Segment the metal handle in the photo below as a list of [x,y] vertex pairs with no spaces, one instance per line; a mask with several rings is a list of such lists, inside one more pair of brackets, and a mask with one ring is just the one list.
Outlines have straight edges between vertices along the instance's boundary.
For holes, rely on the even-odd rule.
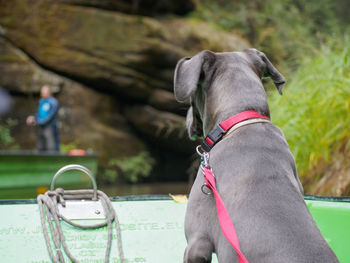
[[78,170],[83,172],[88,175],[90,179],[92,182],[94,192],[93,193],[93,199],[96,200],[97,200],[97,187],[96,182],[90,170],[85,167],[81,165],[75,164],[69,164],[71,165],[67,165],[58,170],[54,176],[51,183],[50,190],[53,191],[54,189],[54,185],[57,178],[63,173],[70,170]]

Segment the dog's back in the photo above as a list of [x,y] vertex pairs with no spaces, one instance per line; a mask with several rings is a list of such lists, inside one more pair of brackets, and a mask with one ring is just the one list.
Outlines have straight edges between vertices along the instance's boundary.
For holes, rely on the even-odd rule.
[[[216,145],[211,152],[210,164],[213,168],[216,178],[217,186],[228,209],[232,220],[235,226],[242,250],[250,262],[289,262],[297,263],[339,262],[333,252],[326,243],[307,208],[303,198],[302,191],[296,172],[294,159],[289,150],[288,144],[279,128],[269,123],[257,123],[242,127],[235,131]],[[220,262],[235,262],[236,257],[231,247],[231,255],[227,252],[221,253],[219,246],[217,252]],[[215,243],[226,243],[220,229],[215,227]],[[218,225],[217,216],[211,219]],[[224,245],[225,251],[227,251],[227,245]]]

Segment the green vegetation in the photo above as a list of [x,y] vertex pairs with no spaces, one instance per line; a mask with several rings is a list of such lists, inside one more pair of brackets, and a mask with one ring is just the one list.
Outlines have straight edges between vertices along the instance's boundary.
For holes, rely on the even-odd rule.
[[348,15],[343,12],[341,6],[348,5],[345,1],[319,0],[287,0],[283,1],[273,0],[258,0],[246,1],[242,0],[234,1],[220,0],[216,1],[208,0],[202,0],[197,11],[192,14],[193,17],[208,21],[220,28],[240,34],[247,38],[253,46],[266,53],[273,62],[279,63],[282,68],[284,73],[289,73],[294,71],[300,63],[300,59],[306,56],[311,56],[315,55],[315,50],[319,49],[329,38],[340,37],[347,22]]
[[79,149],[79,144],[77,140],[73,140],[75,141],[72,141],[68,143],[61,143],[60,148],[61,151],[63,152],[67,152],[74,149]]
[[17,122],[11,119],[7,119],[6,121],[1,121],[0,119],[0,149],[11,149],[16,148],[16,145],[14,144],[14,140],[10,132],[11,128],[15,126],[17,123]]
[[340,48],[323,46],[316,57],[312,59],[306,57],[302,65],[287,85],[283,96],[275,95],[271,96],[270,101],[273,122],[283,130],[296,160],[301,177],[308,172],[322,159],[329,162],[331,151],[345,143],[345,148],[350,146],[349,140],[350,108],[350,40],[345,39],[343,46],[345,48]]
[[121,158],[122,159],[113,159],[109,161],[108,165],[108,169],[105,170],[104,175],[104,181],[114,182],[118,179],[124,179],[124,181],[131,183],[137,183],[150,176],[152,169],[156,162],[151,156],[149,152],[143,151],[134,156]]

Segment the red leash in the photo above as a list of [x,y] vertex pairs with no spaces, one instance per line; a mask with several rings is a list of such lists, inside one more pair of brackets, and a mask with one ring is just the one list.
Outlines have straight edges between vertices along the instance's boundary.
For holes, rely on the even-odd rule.
[[[237,235],[234,226],[227,210],[218,192],[216,187],[215,178],[212,170],[209,164],[209,152],[214,145],[222,139],[223,135],[227,133],[227,131],[235,125],[245,120],[258,118],[265,119],[269,118],[254,111],[245,111],[233,116],[221,123],[216,127],[210,131],[208,135],[203,142],[202,145],[197,147],[198,154],[202,157],[202,161],[200,166],[204,175],[205,182],[205,186],[213,192],[215,200],[218,217],[221,229],[225,237],[235,250],[237,254],[239,263],[249,263],[241,251]],[[202,154],[199,150],[200,147],[204,152]],[[203,186],[202,186],[203,194],[204,193]]]
[[[216,204],[217,212],[218,217],[222,232],[228,241],[233,247],[237,254],[239,263],[249,263],[241,251],[239,243],[235,229],[228,212],[217,190],[214,175],[209,165],[206,166],[203,164],[201,165],[205,180],[205,186],[213,192]],[[204,157],[207,153],[204,153]]]

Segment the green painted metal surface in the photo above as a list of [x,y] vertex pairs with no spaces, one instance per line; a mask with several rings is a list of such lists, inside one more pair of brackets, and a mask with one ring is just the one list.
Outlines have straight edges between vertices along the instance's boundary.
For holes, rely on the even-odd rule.
[[321,232],[325,238],[327,242],[331,247],[337,255],[340,262],[345,263],[349,263],[350,261],[350,202],[323,201],[317,200],[306,200],[307,205]]
[[[54,174],[63,166],[74,163],[82,165],[86,167],[96,176],[97,170],[97,156],[94,154],[89,154],[82,156],[74,156],[66,154],[52,153],[47,154],[29,151],[22,151],[14,152],[0,151],[0,189],[6,189],[28,187],[44,186],[48,187]],[[57,183],[61,185],[81,184],[85,184],[89,183],[89,178],[80,172],[76,171],[72,171],[58,180]]]
[[[125,199],[114,199],[113,205],[119,217],[121,224],[123,245],[125,256],[130,263],[138,262],[159,263],[182,262],[183,253],[186,243],[183,230],[183,226],[186,204],[180,204],[170,200],[131,200]],[[15,204],[0,202],[0,262],[34,262],[39,263],[50,262],[41,229],[38,208],[36,203],[28,204]],[[305,200],[323,235],[335,252],[342,263],[350,262],[350,202],[339,202],[320,200]],[[98,230],[76,230],[62,222],[65,235],[71,252],[82,262],[103,262],[103,258],[107,235],[106,228]],[[119,262],[116,239],[114,239],[112,249],[111,262]],[[86,223],[95,222],[95,220],[90,220]],[[217,262],[215,258],[212,262]]]

